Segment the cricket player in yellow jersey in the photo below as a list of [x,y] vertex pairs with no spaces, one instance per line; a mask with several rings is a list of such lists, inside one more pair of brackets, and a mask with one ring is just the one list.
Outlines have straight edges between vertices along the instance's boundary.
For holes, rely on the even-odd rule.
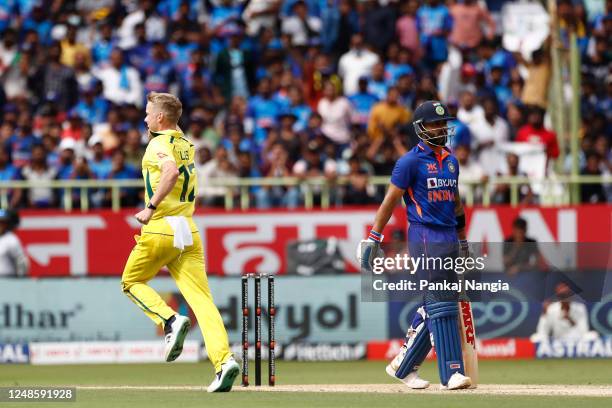
[[128,259],[122,277],[122,288],[125,294],[157,324],[163,327],[165,334],[165,357],[168,362],[175,360],[182,352],[184,340],[191,325],[188,318],[180,315],[166,304],[156,291],[146,284],[163,266],[167,266],[180,291],[195,314],[203,336],[208,355],[215,368],[215,378],[208,388],[208,392],[229,392],[239,372],[239,367],[230,350],[226,331],[220,314],[214,303],[209,287],[205,270],[203,248],[198,230],[192,219],[197,183],[194,167],[194,146],[185,138],[177,124],[182,112],[182,104],[174,95],[154,92],[148,95],[145,121],[149,129],[150,139],[142,161],[142,168],[145,185],[146,208],[136,214],[136,218],[142,225],[141,236],[136,236],[137,242]]

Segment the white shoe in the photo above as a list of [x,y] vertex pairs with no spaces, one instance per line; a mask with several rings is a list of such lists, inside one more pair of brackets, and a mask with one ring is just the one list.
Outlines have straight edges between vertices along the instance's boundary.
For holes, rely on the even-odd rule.
[[386,368],[387,374],[399,380],[405,384],[412,389],[424,389],[430,386],[430,382],[429,381],[422,379],[418,376],[418,371],[414,371],[410,373],[404,378],[399,378],[394,375],[396,371],[390,363]]
[[166,362],[170,362],[176,360],[180,355],[182,353],[184,340],[188,333],[190,326],[190,322],[188,318],[177,314],[170,319],[171,320],[164,329],[166,333],[165,340],[166,345],[165,348],[165,358]]
[[456,371],[449,379],[447,385],[444,389],[453,390],[469,388],[471,385],[471,378],[464,375]]
[[240,369],[238,364],[232,356],[227,362],[221,365],[221,371],[217,372],[213,381],[207,388],[207,392],[211,393],[216,392],[230,392],[236,377],[240,374]]

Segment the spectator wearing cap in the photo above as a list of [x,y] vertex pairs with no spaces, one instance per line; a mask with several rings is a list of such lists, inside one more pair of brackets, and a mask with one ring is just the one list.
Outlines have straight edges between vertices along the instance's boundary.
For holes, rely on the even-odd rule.
[[400,46],[410,51],[413,57],[412,63],[415,63],[421,52],[420,48],[419,33],[416,16],[419,5],[419,0],[409,0],[400,6],[401,8],[401,15],[398,19],[395,27]]
[[277,101],[273,98],[270,78],[265,77],[259,82],[258,93],[248,100],[247,117],[252,121],[254,130],[253,135],[255,142],[260,145],[265,139],[267,134],[267,130],[276,124],[276,119],[280,111],[280,107]]
[[420,34],[421,47],[424,51],[427,62],[432,67],[446,60],[448,55],[448,44],[447,37],[452,28],[452,17],[447,7],[438,0],[427,0],[425,4],[417,11],[417,22]]
[[92,82],[81,87],[79,99],[72,111],[82,118],[82,120],[92,125],[100,124],[104,122],[108,113],[109,105],[107,100],[97,94],[97,87],[96,83]]
[[395,87],[390,87],[385,100],[378,103],[373,107],[368,124],[367,131],[371,139],[377,139],[382,137],[387,138],[393,135],[395,128],[409,122],[411,117],[411,112],[399,103],[399,90]]
[[543,145],[545,151],[548,159],[556,159],[559,155],[559,150],[556,133],[544,127],[544,109],[538,106],[530,106],[527,118],[527,124],[520,128],[517,134],[516,142],[534,143]]
[[368,91],[368,78],[364,76],[359,79],[357,92],[349,96],[349,101],[351,102],[353,115],[351,122],[363,128],[366,128],[369,119],[370,113],[375,104],[379,102],[379,99],[373,94]]
[[321,116],[323,122],[321,128],[324,134],[335,143],[339,145],[347,145],[350,141],[350,127],[352,112],[352,108],[350,103],[346,97],[339,95],[336,86],[332,83],[328,81],[323,85],[323,98],[318,102],[317,111]]
[[352,95],[358,92],[358,82],[360,78],[371,74],[373,66],[378,63],[380,59],[377,54],[371,51],[365,46],[362,33],[354,33],[351,38],[351,47],[349,51],[340,57],[338,65],[338,73],[343,79],[343,90],[346,95]]
[[385,75],[384,64],[381,62],[377,62],[372,68],[372,72],[368,82],[368,92],[373,94],[380,100],[385,99],[389,88],[385,79]]
[[[453,21],[453,26],[449,38],[450,43],[461,49],[469,50],[475,48],[485,35],[488,39],[492,39],[495,32],[495,23],[488,11],[484,8],[475,0],[464,0],[461,2],[456,2],[450,6],[450,11]],[[483,33],[483,26],[486,26],[487,30]]]
[[[19,173],[18,178],[24,180],[32,182],[49,182],[55,179],[57,174],[57,170],[47,165],[47,153],[44,147],[40,143],[31,147],[31,158],[30,163],[24,166]],[[34,185],[27,190],[19,189],[15,191],[11,207],[16,208],[20,203],[26,194],[25,200],[28,207],[39,208],[49,208],[55,206],[55,199],[53,189],[43,185],[34,187]]]
[[387,62],[385,65],[385,80],[389,86],[394,86],[397,84],[397,80],[403,75],[411,75],[415,72],[409,64],[410,55],[407,49],[401,49],[397,43],[392,43],[387,50]]
[[53,43],[47,48],[46,63],[39,66],[37,70],[29,79],[28,84],[30,91],[36,98],[38,102],[51,101],[60,111],[65,111],[74,106],[78,97],[78,86],[73,70],[60,62],[61,50],[59,43]]
[[94,73],[98,79],[102,82],[104,97],[116,105],[133,104],[142,108],[144,95],[142,82],[138,71],[124,62],[123,52],[119,49],[114,49],[111,54],[110,66],[95,71]]
[[235,27],[233,30],[228,32],[228,47],[222,50],[216,58],[214,74],[215,81],[220,87],[223,95],[228,102],[232,97],[237,96],[249,97],[251,89],[255,87],[255,64],[252,54],[240,48],[242,34],[240,27]]
[[497,101],[492,96],[483,100],[483,107],[484,115],[473,121],[469,126],[476,157],[485,170],[487,174],[491,176],[496,174],[500,161],[498,147],[509,140],[509,128],[507,123],[498,113]]
[[[274,207],[291,208],[295,208],[299,205],[300,195],[298,187],[288,187],[280,186],[263,186],[255,192],[256,200],[256,206],[260,209],[266,209]],[[269,150],[265,156],[262,171],[263,177],[270,178],[288,177],[291,176],[291,164],[288,153],[281,143],[275,143]]]
[[65,65],[70,67],[74,67],[77,54],[81,54],[84,56],[87,66],[91,65],[91,54],[89,48],[84,44],[77,41],[77,34],[78,26],[69,23],[65,38],[60,42],[61,48],[61,55],[60,62]]
[[290,16],[282,20],[282,33],[289,36],[291,45],[295,47],[300,47],[308,45],[314,40],[320,40],[320,32],[322,27],[322,23],[320,18],[316,16],[312,16],[308,14],[308,6],[303,0],[299,0],[294,3],[292,8],[293,14]]

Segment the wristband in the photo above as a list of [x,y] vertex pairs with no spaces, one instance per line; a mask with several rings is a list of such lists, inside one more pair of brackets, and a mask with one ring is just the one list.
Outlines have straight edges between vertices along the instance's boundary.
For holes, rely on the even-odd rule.
[[369,234],[368,239],[375,242],[382,242],[384,238],[384,235],[373,230],[371,230]]
[[148,209],[156,210],[157,208],[158,207],[154,206],[150,201],[147,206]]

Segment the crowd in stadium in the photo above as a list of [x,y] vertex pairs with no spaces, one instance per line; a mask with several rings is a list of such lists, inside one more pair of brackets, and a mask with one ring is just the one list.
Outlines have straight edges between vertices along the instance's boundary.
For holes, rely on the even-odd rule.
[[[452,147],[461,164],[461,177],[484,180],[501,175],[519,175],[518,156],[509,153],[506,166],[501,166],[494,150],[505,141],[542,143],[549,160],[560,156],[558,140],[548,121],[548,90],[551,77],[550,40],[527,56],[502,48],[499,12],[502,1],[463,1],[282,0],[142,0],[1,0],[0,5],[0,180],[35,180],[140,179],[140,161],[148,140],[143,120],[147,93],[168,91],[179,96],[183,104],[181,127],[195,145],[200,186],[197,200],[201,205],[222,206],[227,188],[207,185],[210,179],[225,178],[296,176],[302,178],[324,176],[331,181],[344,175],[349,183],[333,190],[332,204],[366,204],[380,201],[381,191],[368,184],[371,175],[389,175],[397,158],[417,142],[410,126],[411,113],[422,100],[442,99],[457,116]],[[612,2],[607,1],[605,10],[590,10],[589,5],[598,2],[557,0],[557,12],[561,34],[558,46],[569,49],[570,32],[577,35],[582,65],[580,168],[581,174],[608,174],[612,171],[610,143],[612,132],[612,75],[610,71],[612,28]],[[301,206],[304,197],[300,187],[251,187],[251,205],[260,208]],[[61,204],[63,191],[42,187],[10,191],[10,207],[55,207]],[[612,195],[601,183],[582,186],[581,200],[592,203],[609,201]],[[109,189],[90,190],[90,206],[110,206]],[[122,188],[122,205],[139,205],[143,199],[140,189]],[[493,202],[506,203],[510,200],[509,186],[499,185],[493,193]],[[520,186],[520,202],[535,203],[539,198],[526,186]],[[451,58],[460,58],[460,69],[455,76],[448,67]],[[556,168],[569,173],[571,159]],[[79,205],[80,191],[72,191],[75,205]]]

